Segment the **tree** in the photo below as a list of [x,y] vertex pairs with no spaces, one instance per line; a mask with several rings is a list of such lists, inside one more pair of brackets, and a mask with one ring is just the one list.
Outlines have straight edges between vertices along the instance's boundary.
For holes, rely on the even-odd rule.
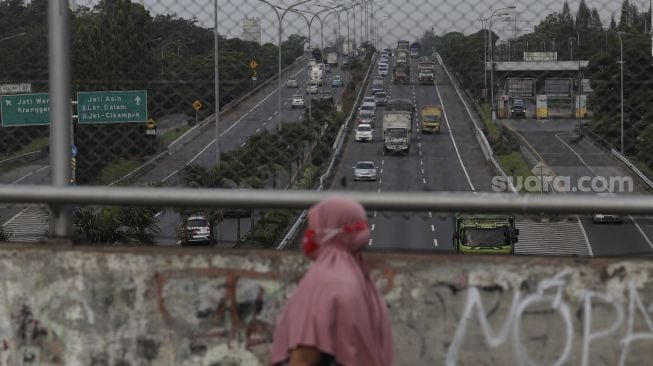
[[144,244],[149,245],[156,244],[156,236],[161,232],[155,217],[156,210],[144,208],[122,208],[112,207],[99,209],[91,208],[80,208],[75,212],[74,225],[74,231],[75,241],[87,244]]

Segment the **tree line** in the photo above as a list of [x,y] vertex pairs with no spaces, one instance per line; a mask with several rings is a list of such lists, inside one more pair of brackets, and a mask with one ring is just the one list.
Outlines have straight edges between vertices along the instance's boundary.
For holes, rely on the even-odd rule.
[[[186,19],[170,14],[154,16],[142,5],[126,0],[103,0],[93,7],[80,7],[71,13],[71,52],[72,92],[110,90],[148,90],[148,116],[155,119],[168,114],[179,113],[194,116],[192,104],[196,99],[203,103],[200,118],[214,113],[214,30],[200,27],[195,19]],[[34,0],[28,3],[18,0],[1,0],[0,5],[0,40],[6,35],[25,34],[0,41],[0,84],[32,82],[32,92],[48,92],[47,0]],[[78,183],[87,183],[100,174],[102,168],[114,161],[149,155],[160,148],[155,140],[145,135],[145,124],[89,125],[75,125],[75,140],[79,148],[78,169]],[[221,106],[245,93],[255,86],[251,79],[250,60],[257,61],[257,78],[264,79],[276,74],[278,52],[277,45],[251,42],[219,36],[219,85]],[[48,127],[0,127],[0,155],[11,153],[30,143],[33,139],[48,135]],[[305,38],[298,35],[291,35],[282,44],[282,67],[289,65],[303,53]]]
[[[624,76],[624,150],[626,154],[653,169],[653,125],[647,122],[653,119],[653,110],[648,106],[653,105],[653,67],[651,63],[650,11],[640,11],[634,3],[628,0],[623,0],[619,18],[612,17],[607,25],[603,24],[596,8],[591,8],[582,0],[574,16],[566,1],[560,11],[549,14],[535,27],[533,32],[524,34],[510,41],[510,54],[506,55],[508,45],[498,45],[495,54],[513,61],[523,61],[523,51],[556,51],[560,61],[577,60],[588,60],[590,65],[582,70],[585,78],[589,79],[593,91],[587,100],[593,116],[589,127],[610,144],[619,147],[620,143],[620,66],[618,62],[621,58],[620,37],[623,44]],[[478,99],[482,99],[484,84],[483,66],[484,58],[484,31],[468,35],[456,31],[439,36],[428,30],[420,39],[423,50],[429,54],[436,50],[457,75],[467,90]],[[495,44],[500,37],[492,31],[489,43]],[[578,77],[574,71],[570,78]]]

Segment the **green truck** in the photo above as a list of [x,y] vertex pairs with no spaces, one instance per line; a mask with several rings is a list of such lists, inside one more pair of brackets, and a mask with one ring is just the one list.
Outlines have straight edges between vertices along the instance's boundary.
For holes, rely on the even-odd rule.
[[477,214],[479,215],[459,215],[455,218],[453,242],[456,252],[466,254],[513,254],[515,244],[518,240],[519,230],[515,228],[515,222],[514,217],[497,215]]

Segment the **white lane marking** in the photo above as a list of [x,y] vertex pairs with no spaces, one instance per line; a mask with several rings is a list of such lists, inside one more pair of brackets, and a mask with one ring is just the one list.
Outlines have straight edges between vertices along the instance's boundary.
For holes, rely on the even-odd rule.
[[419,154],[420,158],[422,156],[422,152],[420,149]]
[[556,138],[568,148],[569,148],[575,156],[580,160],[582,164],[590,170],[594,175],[598,177],[598,175],[595,170],[588,165],[576,151],[563,140],[559,137],[559,134],[555,134]]
[[258,134],[261,130],[261,128],[258,128],[256,131]]
[[377,211],[374,211],[373,213],[373,217],[376,218],[377,216]]
[[578,215],[576,215],[576,218],[582,233],[585,240],[586,246],[587,246],[590,257],[594,257],[593,252],[593,250],[590,244],[590,242],[586,232],[583,223],[582,225],[582,221]]
[[428,212],[429,218],[432,218],[432,212],[430,211]]
[[418,142],[418,147],[422,148],[421,147],[421,142]]
[[278,113],[278,111],[276,111],[272,114],[275,115],[279,114]]
[[433,239],[434,243],[434,246],[437,247],[438,247],[438,242],[436,238]]
[[425,174],[425,170],[423,169],[421,169],[421,173],[424,175]]
[[379,184],[382,184],[382,179],[381,177],[378,181]]
[[420,160],[420,165],[424,166],[422,165],[424,165],[423,160]]
[[300,120],[300,122],[303,118],[303,117],[301,114],[299,117],[298,115],[298,120]]
[[32,171],[24,176],[11,183],[12,185],[17,183],[28,177],[44,170],[49,168],[51,166],[47,165],[36,170]]
[[426,181],[424,177],[423,179],[423,183],[426,184],[428,183]]
[[[186,166],[190,165],[202,154],[209,148],[211,147],[211,145],[215,143],[216,139],[215,138],[208,144],[197,154],[189,161],[186,164]],[[174,175],[174,174],[175,173],[171,174]]]
[[268,119],[268,121],[271,121],[273,117],[271,115]]
[[159,217],[163,212],[164,211],[159,211],[156,215],[155,213],[155,217]]
[[380,173],[383,174],[383,168],[381,168]]
[[435,229],[435,227],[432,223],[431,225],[431,229],[434,233]]
[[178,173],[179,169],[178,169],[174,171],[162,180],[159,182],[163,183],[164,182],[173,176]]
[[378,188],[377,191],[378,192],[380,193],[381,192],[381,188]]
[[629,218],[634,224],[640,233],[651,248],[653,248],[653,244],[651,241],[640,226],[630,214],[629,217]]
[[372,237],[371,239],[370,237],[368,244],[368,246],[371,246],[373,241]]
[[453,144],[457,157],[465,175],[469,185],[472,191],[476,191],[472,183],[471,179],[463,162],[456,142],[452,132],[452,129],[448,122],[449,118],[447,117],[447,113],[445,108],[445,104],[442,98],[437,85],[435,85],[436,92],[441,103],[443,114],[445,118],[445,122]]
[[241,147],[245,147],[246,146],[246,142],[243,142],[241,145]]
[[381,163],[382,163],[383,166],[384,164],[384,160],[383,159]]
[[371,227],[371,231],[374,231],[375,229],[375,224],[373,223]]
[[28,208],[25,208],[11,218],[3,224],[2,225],[3,227],[10,224],[12,222],[18,217],[24,213],[30,207],[26,207]]
[[261,125],[264,127],[266,126],[267,122],[265,122]]

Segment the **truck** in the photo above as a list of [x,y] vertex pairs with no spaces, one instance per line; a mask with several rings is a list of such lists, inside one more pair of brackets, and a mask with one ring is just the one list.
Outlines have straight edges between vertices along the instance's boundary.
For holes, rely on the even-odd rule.
[[348,56],[354,51],[354,47],[353,42],[349,41],[350,42],[344,42],[342,46],[343,47],[343,51],[342,52],[343,56]]
[[310,67],[308,76],[310,81],[317,84],[317,85],[322,86],[323,81],[324,69],[324,64],[319,63],[321,64],[316,64]]
[[329,66],[333,67],[337,67],[338,65],[338,53],[334,50],[328,50],[326,54],[326,62]]
[[515,219],[511,216],[480,214],[469,214],[465,215],[456,215],[454,223],[453,245],[457,253],[468,254],[513,254],[515,244],[518,241],[519,231],[515,226]]
[[410,57],[413,58],[417,58],[420,56],[421,52],[421,45],[417,42],[415,42],[410,45]]
[[395,84],[407,84],[411,81],[410,80],[408,72],[409,72],[409,68],[407,65],[403,64],[398,64],[394,67],[393,72],[393,80]]
[[421,131],[423,134],[430,133],[440,133],[440,126],[442,115],[442,110],[440,106],[433,105],[429,105],[424,107],[420,113]]
[[402,152],[408,154],[410,150],[412,117],[410,112],[404,111],[389,111],[385,110],[383,114],[382,126],[383,130],[384,153]]
[[408,51],[409,49],[410,42],[406,40],[399,40],[397,43],[397,49],[398,51],[405,50],[403,51]]
[[420,84],[432,84],[435,79],[435,65],[433,61],[427,59],[423,59],[418,62],[418,80]]
[[404,65],[408,63],[408,52],[406,51],[401,50],[397,52],[396,59],[396,64],[399,65]]

